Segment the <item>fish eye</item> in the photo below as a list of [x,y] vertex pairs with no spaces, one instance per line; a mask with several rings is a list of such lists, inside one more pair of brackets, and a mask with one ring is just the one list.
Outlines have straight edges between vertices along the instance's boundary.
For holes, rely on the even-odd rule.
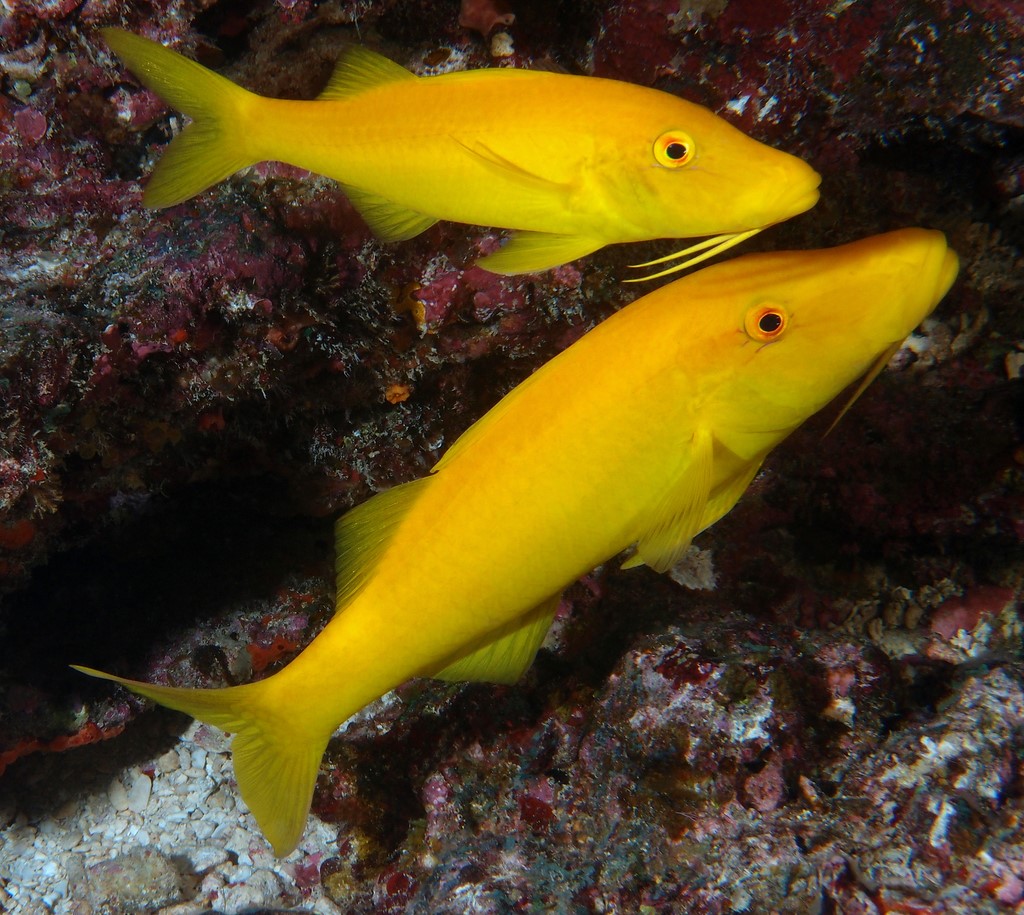
[[663,167],[676,168],[686,165],[693,159],[695,152],[695,145],[693,139],[686,133],[676,130],[672,130],[661,135],[655,140],[653,151],[656,162]]
[[744,330],[751,339],[764,343],[768,343],[778,339],[785,331],[788,321],[788,317],[784,308],[774,303],[762,303],[749,310],[744,320]]

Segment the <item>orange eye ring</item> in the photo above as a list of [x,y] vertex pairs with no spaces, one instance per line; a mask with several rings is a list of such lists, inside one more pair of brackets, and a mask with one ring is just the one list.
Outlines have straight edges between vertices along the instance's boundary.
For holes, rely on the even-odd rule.
[[763,343],[770,343],[780,338],[784,333],[788,325],[788,315],[785,309],[776,303],[763,303],[749,310],[746,315],[744,322],[744,330],[750,339]]
[[687,133],[677,130],[670,130],[659,136],[654,143],[653,152],[656,163],[667,168],[678,168],[691,162],[696,152],[696,147],[692,138]]

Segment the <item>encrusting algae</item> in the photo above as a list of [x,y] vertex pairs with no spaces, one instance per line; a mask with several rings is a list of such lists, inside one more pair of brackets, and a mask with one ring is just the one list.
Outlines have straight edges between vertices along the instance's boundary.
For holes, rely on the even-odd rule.
[[233,756],[239,790],[278,855],[290,853],[302,836],[322,754],[336,727],[375,698],[414,676],[511,683],[531,664],[566,586],[597,565],[634,546],[624,565],[667,570],[680,558],[694,536],[724,515],[740,497],[770,450],[854,381],[877,370],[881,360],[934,308],[957,276],[957,259],[940,232],[909,228],[827,250],[748,255],[677,280],[622,309],[528,378],[459,438],[427,477],[383,492],[339,519],[336,616],[288,667],[262,681],[224,689],[192,690],[152,685],[78,667],[234,733]]
[[755,141],[707,109],[664,92],[610,79],[501,68],[420,77],[366,48],[353,47],[342,56],[326,89],[312,102],[259,97],[160,44],[114,27],[100,31],[105,41],[145,85],[193,120],[171,143],[149,181],[142,200],[150,207],[165,207],[184,201],[242,168],[267,159],[288,163],[337,180],[373,231],[386,242],[411,238],[441,219],[514,230],[513,238],[499,251],[481,259],[480,265],[497,273],[512,274],[544,270],[581,257],[611,243],[667,238],[715,236],[667,258],[689,258],[655,277],[695,264],[813,206],[818,198],[819,174],[798,158]]

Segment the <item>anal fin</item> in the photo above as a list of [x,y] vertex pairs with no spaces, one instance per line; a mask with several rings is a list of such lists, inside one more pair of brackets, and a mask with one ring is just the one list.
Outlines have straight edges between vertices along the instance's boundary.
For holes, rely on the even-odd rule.
[[503,629],[497,637],[447,665],[432,676],[450,682],[471,681],[488,682],[508,685],[516,682],[532,664],[536,654],[546,635],[558,607],[561,595],[558,593],[537,606],[524,617],[516,620],[513,627]]
[[342,184],[343,189],[350,200],[376,236],[384,241],[391,242],[407,240],[421,233],[438,221],[436,217],[426,215],[410,209],[379,195],[354,186]]
[[603,241],[578,236],[539,232],[523,231],[514,234],[501,250],[477,260],[477,265],[492,272],[506,275],[539,272],[564,264],[582,257],[603,246]]

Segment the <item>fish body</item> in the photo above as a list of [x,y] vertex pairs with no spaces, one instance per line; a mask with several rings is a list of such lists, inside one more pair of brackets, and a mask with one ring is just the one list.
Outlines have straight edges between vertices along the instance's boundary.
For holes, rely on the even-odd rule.
[[872,371],[936,304],[955,278],[958,261],[939,232],[906,229],[829,250],[749,255],[700,271],[650,293],[609,318],[518,386],[456,441],[428,476],[377,495],[339,520],[337,613],[317,638],[282,671],[258,683],[221,690],[190,690],[150,685],[101,674],[155,700],[236,733],[233,747],[238,787],[279,855],[292,850],[303,830],[321,755],[335,727],[366,704],[413,676],[512,683],[532,662],[566,586],[597,565],[633,546],[635,551],[625,564],[667,570],[680,558],[694,536],[732,508],[773,446],[858,378]]
[[249,92],[159,44],[118,29],[104,29],[103,38],[141,81],[194,120],[171,144],[147,186],[143,201],[152,207],[179,203],[247,165],[266,160],[281,161],[336,179],[377,235],[390,242],[412,237],[440,219],[514,230],[519,233],[503,250],[484,259],[482,265],[502,274],[540,270],[572,260],[610,243],[721,234],[732,237],[782,221],[815,205],[820,177],[800,159],[753,140],[705,108],[660,91],[610,79],[501,68],[420,77],[366,48],[353,48],[343,55],[327,88],[315,101],[272,100]]

